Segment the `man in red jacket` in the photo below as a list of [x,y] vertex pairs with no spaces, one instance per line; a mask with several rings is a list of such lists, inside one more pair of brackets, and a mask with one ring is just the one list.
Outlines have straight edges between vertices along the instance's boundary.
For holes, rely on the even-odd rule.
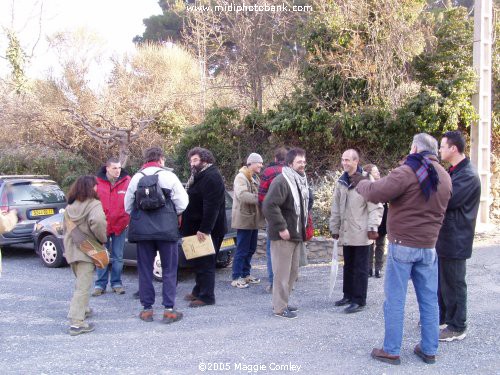
[[123,254],[126,236],[125,230],[129,224],[130,216],[125,212],[124,203],[124,198],[131,178],[121,167],[120,160],[112,156],[101,169],[97,172],[97,192],[102,204],[107,220],[107,231],[108,241],[106,245],[110,253],[110,264],[106,269],[96,269],[97,278],[92,296],[99,296],[105,293],[108,280],[114,293],[121,294],[125,293],[121,279],[123,267]]

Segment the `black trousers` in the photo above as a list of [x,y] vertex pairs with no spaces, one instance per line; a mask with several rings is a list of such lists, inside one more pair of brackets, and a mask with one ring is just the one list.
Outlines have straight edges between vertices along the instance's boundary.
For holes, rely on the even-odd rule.
[[[373,269],[380,271],[382,270],[384,262],[385,243],[386,235],[379,235],[379,236],[370,247],[368,259],[368,270]],[[374,268],[373,263],[374,259],[375,261]],[[375,254],[375,259],[373,258]]]
[[193,267],[195,274],[195,285],[191,293],[200,300],[208,304],[215,304],[215,295],[214,291],[215,287],[215,281],[216,259],[224,237],[212,237],[212,241],[215,249],[215,254],[194,259],[189,262],[193,265]]
[[462,332],[466,330],[467,308],[467,285],[465,280],[466,272],[466,260],[458,259],[452,259],[439,257],[439,276],[438,295],[440,320],[440,324],[447,324],[450,330],[457,332]]
[[362,306],[366,305],[367,290],[368,284],[368,269],[367,267],[370,244],[365,246],[344,246],[343,249],[344,262],[343,283],[343,289],[344,297],[349,299],[352,303],[356,303]]

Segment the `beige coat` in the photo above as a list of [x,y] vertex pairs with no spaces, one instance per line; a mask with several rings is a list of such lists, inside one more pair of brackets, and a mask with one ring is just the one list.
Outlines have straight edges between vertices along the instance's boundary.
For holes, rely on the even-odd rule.
[[374,241],[369,239],[367,235],[368,231],[377,231],[382,219],[383,211],[383,205],[379,203],[377,204],[366,201],[355,189],[350,189],[341,182],[337,182],[331,209],[331,215],[329,223],[330,230],[332,234],[339,234],[339,246],[365,246],[370,244]]
[[232,210],[232,222],[231,226],[236,229],[247,229],[254,230],[264,227],[265,223],[258,204],[258,188],[260,181],[259,177],[255,175],[252,176],[252,172],[245,166],[241,168],[234,181],[234,194]]
[[18,220],[16,214],[13,210],[9,212],[4,214],[5,213],[0,212],[0,234],[11,231],[15,226]]
[[[77,225],[81,231],[90,237],[102,243],[107,243],[107,236],[106,232],[107,226],[106,218],[100,201],[95,199],[90,199],[83,202],[76,201],[66,207],[66,212],[71,220]],[[88,262],[92,263],[92,259],[84,253],[74,244],[72,239],[67,230],[66,222],[63,219],[64,243],[64,255],[68,263],[80,261]]]

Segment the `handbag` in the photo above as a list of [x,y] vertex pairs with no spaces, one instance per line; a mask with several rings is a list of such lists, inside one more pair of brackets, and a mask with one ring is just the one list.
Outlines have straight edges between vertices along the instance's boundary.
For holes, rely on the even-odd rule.
[[98,268],[103,269],[107,267],[110,261],[109,255],[108,251],[104,245],[94,239],[90,238],[78,228],[78,227],[69,217],[67,213],[65,213],[64,216],[68,233],[71,237],[76,246],[84,253],[91,258],[94,264]]
[[312,214],[309,212],[308,214],[306,227],[305,236],[305,241],[308,241],[312,239],[314,235],[314,228],[312,218]]

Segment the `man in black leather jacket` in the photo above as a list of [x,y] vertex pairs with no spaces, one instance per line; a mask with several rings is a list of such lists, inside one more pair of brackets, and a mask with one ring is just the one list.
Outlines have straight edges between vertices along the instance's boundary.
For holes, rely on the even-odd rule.
[[436,246],[437,253],[439,257],[439,282],[438,295],[440,311],[440,341],[448,341],[461,340],[466,337],[467,287],[465,279],[466,271],[466,259],[471,257],[476,222],[481,192],[481,186],[479,177],[476,171],[464,154],[465,141],[460,132],[455,131],[446,132],[441,141],[440,152],[442,160],[451,163],[449,171],[452,181],[452,197],[449,202],[442,227],[440,231]]

